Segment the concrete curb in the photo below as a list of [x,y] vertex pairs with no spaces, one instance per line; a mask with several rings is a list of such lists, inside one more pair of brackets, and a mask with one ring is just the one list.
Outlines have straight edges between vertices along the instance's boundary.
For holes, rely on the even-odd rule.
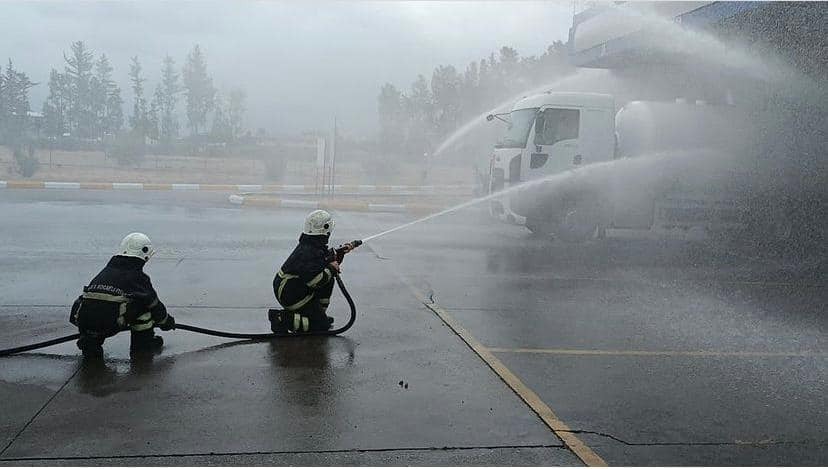
[[[150,191],[214,191],[252,193],[270,192],[274,193],[283,192],[304,193],[313,194],[318,192],[318,188],[313,185],[262,185],[228,184],[193,184],[173,183],[85,182],[61,182],[17,180],[15,181],[0,181],[0,189],[50,189],[73,190],[139,190]],[[359,195],[364,194],[398,194],[403,195],[407,193],[426,194],[470,194],[472,185],[438,186],[428,185],[422,186],[400,185],[335,185],[333,191]]]
[[241,206],[276,208],[287,208],[320,209],[346,211],[384,213],[411,213],[415,214],[432,213],[448,208],[452,204],[436,204],[416,203],[400,204],[374,203],[362,201],[327,200],[305,200],[252,197],[235,194],[228,197],[230,203]]

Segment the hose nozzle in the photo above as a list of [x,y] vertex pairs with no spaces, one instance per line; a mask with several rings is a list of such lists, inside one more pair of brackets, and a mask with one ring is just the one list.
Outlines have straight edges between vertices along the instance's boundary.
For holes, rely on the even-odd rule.
[[[348,251],[347,252],[344,244],[338,248],[334,250],[334,258],[336,261],[341,263],[345,255]],[[348,244],[352,245],[352,249],[357,247],[364,243],[362,240],[355,240]]]

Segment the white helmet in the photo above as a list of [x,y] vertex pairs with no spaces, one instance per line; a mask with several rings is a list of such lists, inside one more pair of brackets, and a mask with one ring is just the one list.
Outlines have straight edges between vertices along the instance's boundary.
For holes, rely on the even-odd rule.
[[129,234],[121,241],[118,255],[122,256],[139,258],[145,261],[149,260],[155,252],[152,246],[151,241],[147,235],[135,232]]
[[324,210],[315,210],[306,217],[304,224],[303,234],[310,235],[330,235],[334,227],[334,221],[329,213]]

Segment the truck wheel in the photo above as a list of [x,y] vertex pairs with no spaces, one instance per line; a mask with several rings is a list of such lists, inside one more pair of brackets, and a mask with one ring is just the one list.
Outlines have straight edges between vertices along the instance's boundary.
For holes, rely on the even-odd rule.
[[573,208],[564,213],[556,232],[560,239],[567,242],[582,242],[595,237],[599,227],[598,218],[590,211],[582,209]]
[[571,200],[564,204],[558,218],[558,223],[555,230],[556,234],[562,241],[576,243],[581,242],[598,237],[603,233],[603,226],[602,221],[605,217],[601,215],[605,212],[602,208],[601,204],[590,198],[585,199]]
[[543,218],[535,216],[530,216],[526,218],[525,226],[534,234],[541,237],[552,238],[555,230],[555,225],[549,221]]

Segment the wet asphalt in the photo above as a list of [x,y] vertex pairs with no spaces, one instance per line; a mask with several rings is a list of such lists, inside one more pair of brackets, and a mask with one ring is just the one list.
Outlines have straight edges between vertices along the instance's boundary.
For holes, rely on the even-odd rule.
[[[289,339],[270,342],[229,341],[182,331],[162,332],[166,346],[159,356],[130,361],[126,334],[107,340],[104,364],[83,364],[72,343],[0,360],[0,465],[577,465],[583,463],[500,376],[423,302],[435,303],[543,401],[595,455],[612,465],[828,465],[826,396],[828,369],[826,261],[818,256],[794,261],[762,257],[738,247],[677,240],[610,239],[573,246],[534,237],[521,227],[502,225],[473,210],[427,222],[373,241],[345,259],[343,277],[360,310],[355,326],[342,337]],[[266,309],[273,306],[272,275],[294,246],[305,211],[244,209],[230,206],[222,194],[0,191],[0,348],[11,347],[75,332],[67,322],[68,306],[106,261],[124,233],[144,230],[159,249],[145,270],[178,322],[232,331],[267,332]],[[412,219],[402,214],[339,213],[334,243],[361,238]],[[336,293],[332,313],[344,322],[347,314],[345,301]]]

